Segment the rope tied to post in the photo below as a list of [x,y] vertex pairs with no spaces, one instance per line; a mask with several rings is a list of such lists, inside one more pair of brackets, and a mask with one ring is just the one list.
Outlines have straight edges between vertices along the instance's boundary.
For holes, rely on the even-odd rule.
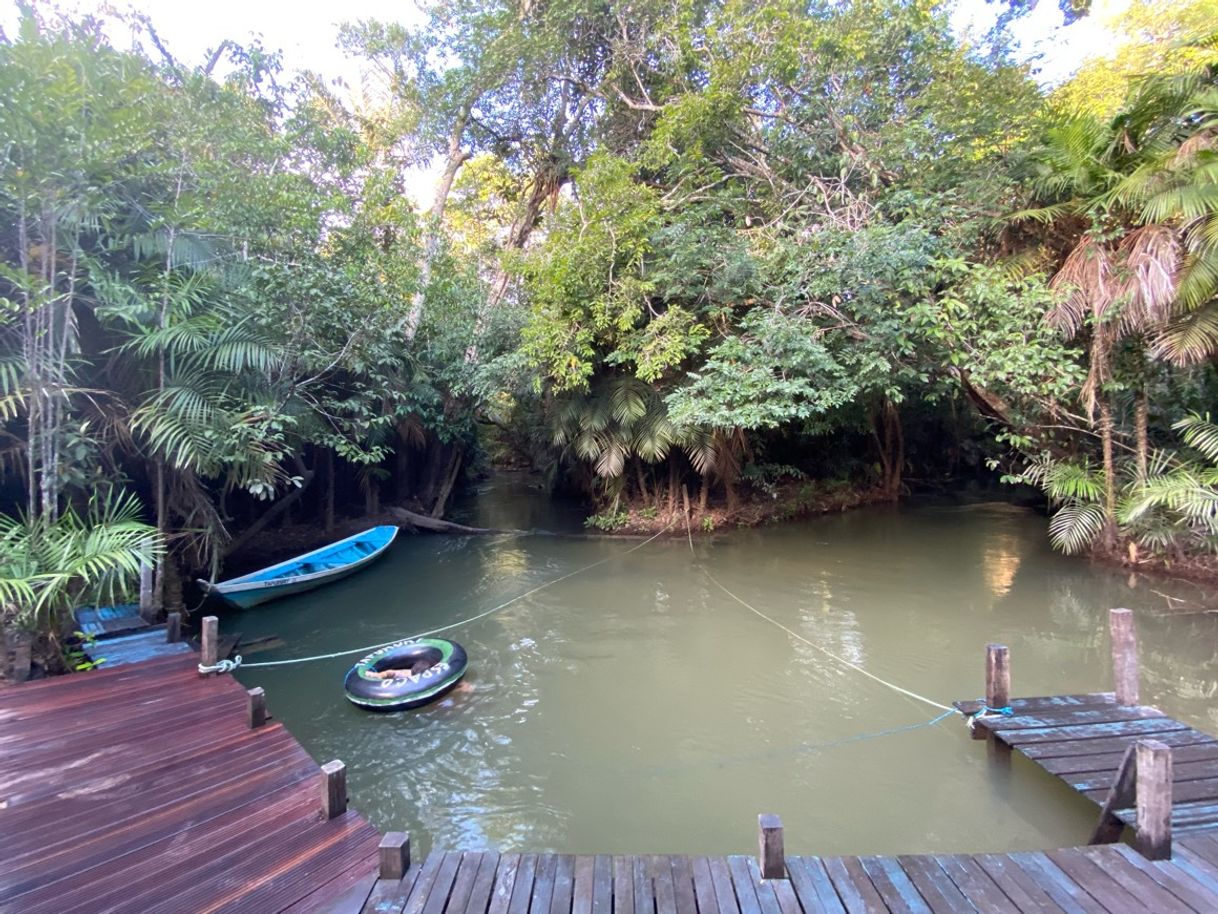
[[197,668],[200,674],[219,673],[227,673],[231,672],[242,665],[242,658],[239,654],[231,659],[219,659],[216,664],[208,665],[200,663]]
[[977,721],[989,717],[1010,717],[1014,715],[1014,710],[1010,705],[999,707],[990,707],[984,699],[978,699],[980,707],[977,710],[967,715],[968,723],[968,727],[971,732],[974,729]]

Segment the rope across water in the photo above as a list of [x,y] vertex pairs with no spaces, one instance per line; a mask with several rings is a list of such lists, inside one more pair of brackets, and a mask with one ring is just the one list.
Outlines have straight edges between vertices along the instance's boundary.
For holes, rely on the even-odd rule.
[[690,550],[706,578],[729,597],[764,620],[779,628],[790,636],[843,665],[850,668],[898,693],[947,713],[957,713],[957,709],[934,700],[879,677],[860,666],[824,648],[753,606],[720,582],[698,558],[693,542],[688,517],[686,517],[687,536]]
[[265,668],[299,664],[367,653],[406,640],[433,636],[486,618],[524,599],[550,587],[619,558],[624,557],[643,548],[667,532],[672,527],[669,525],[642,542],[624,551],[588,564],[517,595],[477,615],[412,635],[408,639],[399,638],[376,644],[340,651],[292,659],[243,664],[244,668]]

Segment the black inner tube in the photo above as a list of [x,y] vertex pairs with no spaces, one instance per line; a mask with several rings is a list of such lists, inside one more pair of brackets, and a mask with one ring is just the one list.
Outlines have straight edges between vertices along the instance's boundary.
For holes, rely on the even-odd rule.
[[440,662],[443,653],[437,648],[429,646],[392,654],[375,662],[372,666],[373,671],[380,673],[390,670],[403,670],[408,671],[413,675],[418,675]]

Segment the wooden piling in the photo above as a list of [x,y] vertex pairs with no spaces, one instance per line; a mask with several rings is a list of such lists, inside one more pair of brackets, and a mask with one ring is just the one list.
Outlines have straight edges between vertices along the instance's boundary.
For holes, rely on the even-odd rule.
[[1008,706],[1010,702],[1010,680],[1009,651],[1007,646],[998,644],[988,644],[986,656],[986,703],[989,708],[996,709]]
[[247,690],[247,718],[249,727],[253,729],[263,726],[267,720],[265,697],[265,691],[261,686]]
[[175,643],[181,641],[181,613],[177,612],[172,612],[167,615],[166,624],[166,641],[169,643]]
[[[986,668],[985,703],[988,708],[996,708],[1005,707],[1009,702],[1010,688],[1009,655],[1007,646],[996,644],[988,644],[986,650]],[[988,733],[984,728],[975,725],[970,732],[973,740],[987,739]],[[995,741],[991,740],[991,746]]]
[[1141,740],[1136,743],[1136,831],[1134,842],[1135,848],[1150,860],[1169,860],[1172,855],[1172,798],[1173,768],[1171,747],[1154,740]]
[[410,841],[409,834],[404,832],[388,832],[383,837],[378,848],[379,864],[379,878],[383,880],[401,880],[410,866]]
[[1110,609],[1109,619],[1115,692],[1115,697],[1118,704],[1131,706],[1140,704],[1139,691],[1139,665],[1136,635],[1132,610],[1121,608]]
[[218,630],[218,617],[212,616],[202,618],[201,641],[201,649],[200,666],[213,666],[217,664],[219,639]]
[[322,815],[324,819],[332,819],[344,813],[347,808],[347,792],[346,787],[345,764],[340,760],[333,760],[321,766],[321,778],[320,782]]
[[758,859],[761,878],[766,879],[785,879],[786,875],[783,829],[780,816],[772,814],[760,814],[759,819],[759,855]]

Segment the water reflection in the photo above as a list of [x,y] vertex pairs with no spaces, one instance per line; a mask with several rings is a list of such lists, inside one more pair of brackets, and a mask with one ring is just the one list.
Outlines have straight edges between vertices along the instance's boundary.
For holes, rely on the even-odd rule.
[[983,548],[983,567],[986,584],[991,593],[996,597],[1005,596],[1011,589],[1020,565],[1019,540],[1015,535],[1005,532],[998,532],[986,538]]
[[[1092,811],[1020,769],[1000,777],[955,721],[922,728],[934,712],[827,658],[724,596],[700,571],[703,561],[725,585],[804,637],[875,674],[943,702],[981,692],[983,644],[996,640],[1010,644],[1016,691],[1029,695],[1109,688],[1105,617],[1110,605],[1139,609],[1145,699],[1192,723],[1218,730],[1212,698],[1218,691],[1216,618],[1161,616],[1162,600],[1118,575],[1052,554],[1045,540],[1044,518],[1006,505],[913,509],[875,509],[771,529],[742,531],[699,544],[696,561],[683,540],[661,540],[623,558],[634,542],[563,537],[403,537],[383,562],[337,585],[222,620],[226,630],[284,637],[287,657],[383,641],[471,616],[599,559],[613,560],[537,592],[454,634],[472,658],[466,685],[423,711],[377,716],[352,708],[340,695],[346,660],[240,673],[247,684],[265,686],[271,710],[319,757],[347,762],[354,804],[383,828],[408,828],[419,846],[586,852],[748,852],[758,811],[781,812],[792,850],[821,853],[1008,850],[1084,840]],[[500,526],[560,526],[536,492],[492,487],[468,519]]]

